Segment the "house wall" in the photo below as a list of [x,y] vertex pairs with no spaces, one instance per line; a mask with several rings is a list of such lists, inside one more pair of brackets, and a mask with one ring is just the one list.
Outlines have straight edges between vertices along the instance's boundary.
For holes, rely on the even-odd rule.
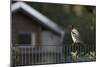
[[[36,42],[38,43],[35,44],[40,45],[40,37],[41,29],[39,25],[40,24],[36,24],[38,23],[34,20],[30,18],[28,17],[30,16],[27,16],[21,12],[19,11],[20,12],[13,13],[12,16],[12,29],[11,27],[12,31],[12,43],[16,43],[17,41],[17,35],[20,33],[26,33],[33,34],[33,33],[37,35],[35,35],[36,37]],[[38,41],[39,42],[37,42],[37,41]]]
[[51,45],[55,45],[53,47],[60,44],[60,37],[54,33],[46,29],[45,31],[44,29],[43,30],[41,25],[36,21],[34,19],[29,18],[29,16],[25,15],[25,13],[22,13],[21,11],[12,14],[12,43],[14,43],[17,42],[17,36],[19,33],[28,33],[32,35],[32,37],[34,37],[35,36],[35,38],[31,38],[36,41],[32,41],[33,44],[35,44],[35,43],[33,43],[33,42],[36,42],[36,45],[39,45],[40,46],[42,44],[42,45],[48,45],[49,47],[51,47]]
[[51,46],[52,45],[56,45],[54,46],[61,44],[59,43],[60,41],[60,37],[56,35],[49,31],[45,30],[43,31],[42,32],[42,42],[45,46],[47,43],[48,47],[50,45]]
[[[42,38],[41,42],[42,40],[42,45],[44,45],[43,48],[46,49],[44,48],[48,49],[49,52],[55,52],[60,51],[60,47],[63,47],[61,46],[60,37],[51,32],[47,30],[42,31],[42,35],[41,33],[42,37],[40,38]],[[45,46],[46,45],[48,46]],[[57,49],[58,49],[58,50],[57,51]]]

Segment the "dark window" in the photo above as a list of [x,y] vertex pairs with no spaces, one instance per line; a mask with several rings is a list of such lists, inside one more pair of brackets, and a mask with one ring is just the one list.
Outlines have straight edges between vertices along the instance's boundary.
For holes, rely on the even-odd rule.
[[18,44],[31,44],[31,34],[19,34],[18,37]]

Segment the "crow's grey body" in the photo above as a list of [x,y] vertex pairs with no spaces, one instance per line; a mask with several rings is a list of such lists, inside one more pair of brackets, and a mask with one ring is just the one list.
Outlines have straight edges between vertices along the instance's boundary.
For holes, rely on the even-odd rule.
[[80,34],[77,29],[73,28],[71,31],[71,33],[72,39],[74,43],[80,43],[81,42],[80,35]]
[[82,40],[79,32],[76,28],[74,28],[71,30],[71,34],[73,42],[72,47],[73,45],[73,50],[76,51],[77,50],[79,52],[84,51],[86,48],[87,50],[86,45]]

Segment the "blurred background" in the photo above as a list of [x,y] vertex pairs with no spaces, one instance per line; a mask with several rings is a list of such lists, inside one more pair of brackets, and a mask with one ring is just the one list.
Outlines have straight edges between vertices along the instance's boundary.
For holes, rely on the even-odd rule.
[[71,34],[70,33],[68,29],[68,25],[72,25],[71,24],[75,26],[79,31],[81,35],[83,41],[88,45],[95,45],[92,47],[95,47],[96,43],[95,44],[96,40],[96,6],[81,5],[77,4],[79,5],[67,4],[59,4],[61,5],[57,4],[43,3],[27,2],[26,3],[30,5],[34,8],[41,12],[41,13],[45,15],[49,18],[55,22],[60,26],[62,27],[65,32],[65,37],[63,43],[63,45],[67,45],[72,44]]

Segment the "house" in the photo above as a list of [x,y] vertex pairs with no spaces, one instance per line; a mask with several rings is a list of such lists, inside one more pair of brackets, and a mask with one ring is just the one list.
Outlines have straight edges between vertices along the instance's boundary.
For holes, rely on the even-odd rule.
[[63,54],[62,43],[64,35],[64,31],[54,22],[38,11],[27,4],[23,2],[16,2],[11,5],[12,18],[11,29],[12,29],[11,31],[12,37],[11,35],[12,40],[10,41],[12,41],[12,45],[16,45],[18,46],[16,47],[21,49],[21,56],[20,58],[16,58],[20,60],[21,61],[15,64],[16,65],[23,65],[38,64],[53,63],[57,63],[57,61],[61,62],[62,57],[63,59]]

